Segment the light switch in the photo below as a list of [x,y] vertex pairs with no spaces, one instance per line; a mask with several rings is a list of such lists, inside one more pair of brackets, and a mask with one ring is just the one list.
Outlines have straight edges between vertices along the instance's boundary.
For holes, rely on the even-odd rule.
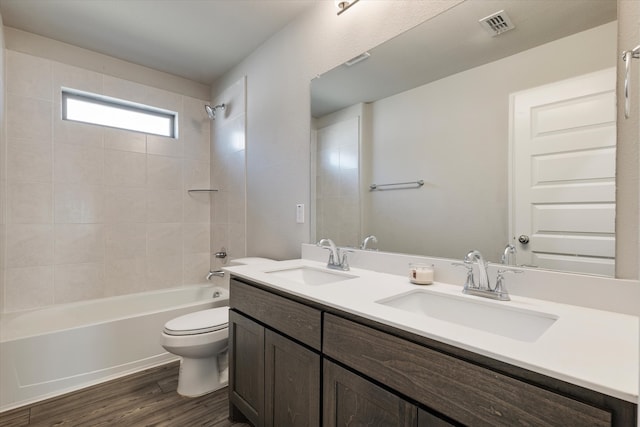
[[296,222],[299,224],[303,224],[305,221],[304,204],[297,204],[296,207]]

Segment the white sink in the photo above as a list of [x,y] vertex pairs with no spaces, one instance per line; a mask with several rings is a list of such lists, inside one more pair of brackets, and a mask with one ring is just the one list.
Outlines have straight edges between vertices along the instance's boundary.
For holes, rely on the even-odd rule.
[[351,279],[359,277],[353,275],[341,272],[324,269],[305,266],[297,267],[268,271],[266,273],[274,276],[307,285],[322,285]]
[[483,301],[477,297],[447,295],[424,290],[416,290],[377,301],[377,303],[405,311],[479,330],[526,342],[534,342],[548,330],[559,317],[552,314],[510,306],[508,302]]

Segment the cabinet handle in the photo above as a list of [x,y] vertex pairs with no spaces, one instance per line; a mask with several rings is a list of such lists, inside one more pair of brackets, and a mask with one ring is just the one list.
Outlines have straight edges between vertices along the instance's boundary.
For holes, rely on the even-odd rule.
[[630,114],[630,97],[629,93],[630,81],[631,59],[636,59],[640,58],[640,44],[633,49],[634,50],[624,51],[621,58],[625,61],[625,67],[624,90],[624,111],[625,119],[628,119]]

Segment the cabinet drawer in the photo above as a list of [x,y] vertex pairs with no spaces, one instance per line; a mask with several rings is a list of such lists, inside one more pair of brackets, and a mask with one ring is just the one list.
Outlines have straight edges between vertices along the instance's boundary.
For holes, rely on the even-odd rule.
[[543,425],[550,426],[610,426],[612,421],[610,413],[552,392],[394,336],[326,313],[324,324],[324,353],[399,392],[465,425],[483,426]]
[[321,311],[246,284],[232,279],[230,287],[230,307],[235,309],[255,319],[268,325],[274,329],[319,351],[321,347]]

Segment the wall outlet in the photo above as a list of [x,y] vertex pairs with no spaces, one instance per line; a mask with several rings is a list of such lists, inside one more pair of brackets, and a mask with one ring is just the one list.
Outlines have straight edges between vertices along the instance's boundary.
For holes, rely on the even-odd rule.
[[305,221],[304,204],[297,204],[296,207],[296,222],[299,224],[303,224]]

